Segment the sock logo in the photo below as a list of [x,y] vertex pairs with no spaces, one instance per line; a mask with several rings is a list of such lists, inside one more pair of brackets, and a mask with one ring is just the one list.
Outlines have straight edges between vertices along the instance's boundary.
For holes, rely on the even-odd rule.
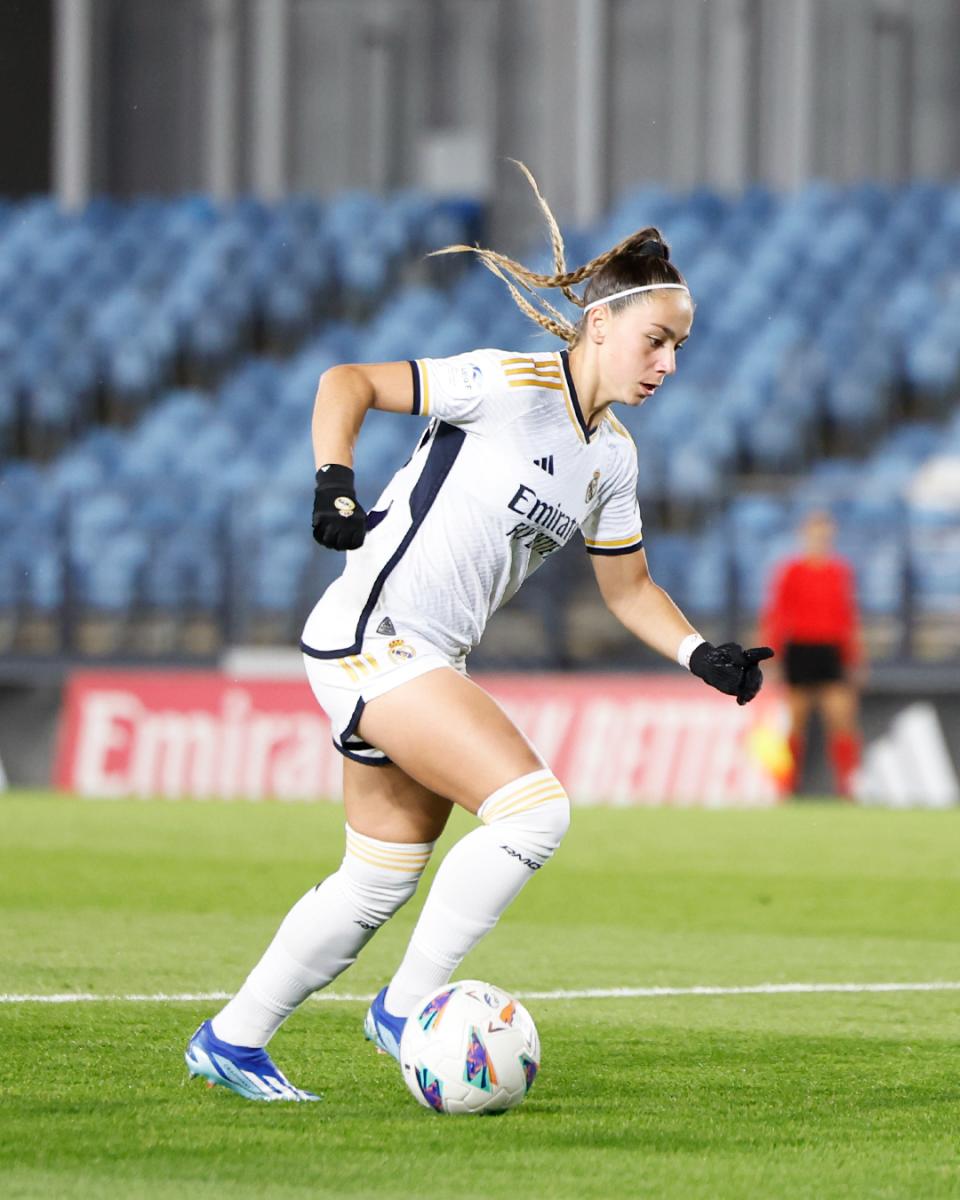
[[523,855],[522,853],[510,846],[504,844],[499,847],[510,856],[517,859],[523,865],[532,871],[536,871],[540,869],[543,864]]
[[365,930],[370,931],[375,931],[380,927],[377,925],[368,923],[362,920],[357,920],[353,922]]

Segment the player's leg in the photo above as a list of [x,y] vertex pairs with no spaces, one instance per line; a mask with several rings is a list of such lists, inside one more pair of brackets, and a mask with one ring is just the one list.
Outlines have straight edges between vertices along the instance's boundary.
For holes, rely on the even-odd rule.
[[359,733],[411,776],[432,792],[445,797],[476,814],[490,794],[519,776],[545,769],[545,763],[529,741],[490,695],[464,675],[452,669],[440,669],[414,679],[368,702],[359,721]]
[[230,1088],[251,1099],[310,1100],[317,1098],[290,1085],[263,1048],[283,1021],[312,992],[327,985],[353,962],[375,931],[413,894],[435,841],[443,829],[452,806],[390,764],[362,767],[346,760],[345,789],[348,809],[361,828],[347,824],[345,856],[338,870],[309,891],[289,911],[275,937],[234,998],[210,1021],[204,1023],[191,1040],[185,1056],[191,1073]]
[[795,795],[802,777],[805,758],[809,721],[815,702],[815,689],[807,685],[792,685],[787,687],[787,701],[789,717],[788,742],[791,758],[791,768],[784,782],[784,792],[788,795]]
[[360,720],[360,734],[432,792],[448,796],[484,822],[453,846],[440,865],[400,968],[371,1011],[400,1019],[392,1028],[398,1030],[418,999],[446,982],[467,952],[494,927],[503,911],[556,850],[569,824],[569,802],[561,784],[546,767],[528,741],[489,695],[455,670],[437,670],[368,703]]
[[396,764],[370,765],[344,757],[343,764],[343,796],[346,821],[350,829],[363,836],[394,843],[433,844],[442,833],[453,807],[453,802],[414,780]]
[[338,870],[309,890],[288,912],[271,943],[235,997],[213,1019],[214,1032],[225,1041],[244,1046],[265,1046],[281,1023],[309,994],[326,986],[350,966],[379,927],[412,896],[436,840],[445,824],[452,805],[410,778],[396,765],[361,765],[345,759],[344,786],[347,821],[345,854]]
[[858,723],[858,699],[856,689],[847,681],[838,681],[823,685],[819,695],[820,709],[827,736],[828,750],[838,795],[849,799],[852,793],[852,775],[860,763],[861,741]]
[[[439,789],[489,823],[458,843],[444,863],[397,979],[410,1004],[449,976],[464,954],[490,929],[513,897],[556,848],[570,818],[565,793],[518,730],[487,695],[448,667],[411,681],[370,702],[360,733],[374,746],[389,742],[401,763],[394,767],[348,762],[344,773],[349,845],[341,869],[302,898],[284,921],[273,942],[235,998],[204,1029],[230,1047],[262,1047],[291,1011],[350,964],[373,933],[412,893],[451,808]],[[412,777],[404,765],[416,763],[422,778]],[[401,998],[396,1012],[409,1005]]]

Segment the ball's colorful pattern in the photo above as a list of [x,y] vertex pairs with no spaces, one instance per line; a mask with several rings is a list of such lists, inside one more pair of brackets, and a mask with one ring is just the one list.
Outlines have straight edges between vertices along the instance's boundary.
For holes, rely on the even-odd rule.
[[422,999],[406,1023],[400,1045],[401,1065],[406,1083],[419,1103],[440,1113],[498,1113],[514,1107],[524,1099],[538,1072],[540,1060],[539,1038],[533,1021],[526,1009],[509,994],[489,983],[469,980],[446,985]]

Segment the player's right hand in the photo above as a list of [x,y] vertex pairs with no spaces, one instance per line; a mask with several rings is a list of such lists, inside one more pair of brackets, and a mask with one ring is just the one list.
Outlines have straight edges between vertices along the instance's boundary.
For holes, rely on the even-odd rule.
[[716,647],[706,641],[695,647],[689,663],[690,671],[721,692],[736,696],[739,706],[748,703],[756,696],[762,685],[762,674],[758,663],[774,656],[774,651],[768,647],[745,649],[737,643],[725,643]]
[[363,543],[366,530],[366,514],[356,498],[353,469],[337,464],[328,464],[317,470],[312,522],[314,539],[320,544],[329,548],[342,551],[356,549]]

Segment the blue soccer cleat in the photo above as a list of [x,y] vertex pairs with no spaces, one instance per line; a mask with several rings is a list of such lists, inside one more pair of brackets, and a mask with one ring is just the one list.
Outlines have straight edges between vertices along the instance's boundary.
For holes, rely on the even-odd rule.
[[400,1060],[400,1041],[407,1018],[389,1013],[385,1006],[386,987],[384,987],[373,1000],[367,1012],[364,1023],[364,1034],[367,1039],[375,1044],[380,1051],[388,1054],[398,1061]]
[[214,1034],[211,1023],[208,1019],[194,1033],[185,1052],[185,1059],[190,1075],[206,1078],[209,1086],[220,1085],[228,1088],[248,1099],[259,1101],[318,1101],[321,1097],[293,1086],[275,1065],[264,1049],[238,1046],[222,1041]]

